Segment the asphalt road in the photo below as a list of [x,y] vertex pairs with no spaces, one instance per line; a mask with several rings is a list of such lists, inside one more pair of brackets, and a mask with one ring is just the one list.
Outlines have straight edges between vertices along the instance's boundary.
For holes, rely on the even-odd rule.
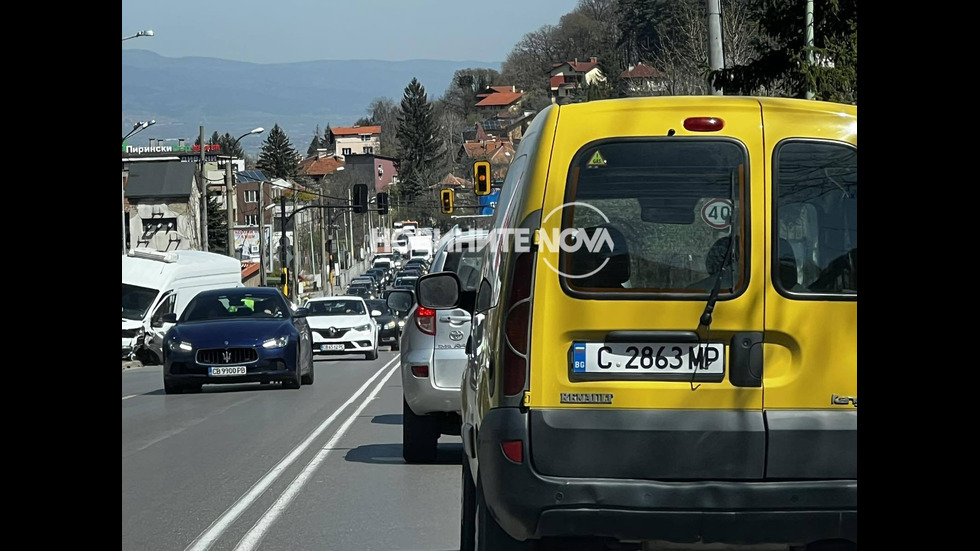
[[458,545],[460,457],[463,450],[458,436],[442,436],[435,464],[407,465],[401,457],[401,386],[396,353],[382,351],[378,360],[348,359],[317,360],[315,384],[296,390],[258,384],[205,386],[202,394],[164,395],[160,367],[136,367],[122,371],[122,549],[142,551],[196,549],[233,550],[457,550]]

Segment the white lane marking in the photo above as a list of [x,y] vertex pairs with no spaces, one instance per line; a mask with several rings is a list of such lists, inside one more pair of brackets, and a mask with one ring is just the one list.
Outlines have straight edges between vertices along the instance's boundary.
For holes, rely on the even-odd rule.
[[300,444],[295,448],[255,484],[190,544],[185,551],[202,551],[208,549],[222,536],[224,532],[303,452],[333,421],[369,387],[371,383],[381,375],[390,365],[398,360],[400,356],[396,355],[366,382],[341,406],[322,423]]
[[134,397],[138,395],[135,394],[133,395],[131,395],[123,396],[122,399],[123,400],[129,399]]
[[326,458],[337,442],[346,432],[354,421],[371,401],[375,399],[382,388],[400,366],[395,366],[377,385],[371,393],[350,416],[276,501],[250,529],[235,548],[235,551],[248,551],[256,549],[270,527],[287,508],[308,480]]

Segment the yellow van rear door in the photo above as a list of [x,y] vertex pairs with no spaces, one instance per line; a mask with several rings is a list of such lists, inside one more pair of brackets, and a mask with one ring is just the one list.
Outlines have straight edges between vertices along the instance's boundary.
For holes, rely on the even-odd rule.
[[857,382],[857,162],[856,107],[814,102],[763,100],[763,115],[768,164],[767,185],[772,191],[766,210],[770,213],[766,243],[764,408],[769,437],[766,477],[779,479],[856,478]]
[[[651,454],[637,476],[653,478],[706,478],[755,479],[764,476],[765,436],[761,379],[753,386],[739,386],[731,377],[733,363],[747,366],[763,332],[764,263],[759,252],[765,249],[763,144],[759,103],[745,98],[700,97],[588,103],[561,107],[538,236],[531,333],[529,406],[540,411],[611,410],[610,414],[649,421],[646,426],[620,427],[625,439]],[[709,328],[698,327],[716,279],[720,290]],[[550,424],[545,413],[539,429],[561,440],[560,420]],[[632,452],[610,450],[609,462],[636,462]],[[548,452],[534,449],[536,461]]]

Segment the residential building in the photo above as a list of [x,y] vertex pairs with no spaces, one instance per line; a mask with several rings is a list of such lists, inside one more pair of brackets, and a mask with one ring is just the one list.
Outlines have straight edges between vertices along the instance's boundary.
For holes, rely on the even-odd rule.
[[343,156],[354,154],[372,154],[380,152],[380,144],[381,126],[362,126],[357,125],[350,127],[342,127],[330,128],[336,155]]
[[580,61],[576,58],[572,61],[554,63],[550,73],[550,88],[553,102],[578,94],[581,89],[596,82],[605,80],[598,67],[597,58],[592,57],[587,61]]
[[502,112],[510,112],[515,113],[521,111],[521,105],[524,94],[523,90],[518,91],[515,86],[491,86],[481,93],[477,95],[478,100],[475,106],[478,114],[482,117],[492,117]]
[[193,164],[176,161],[159,162],[138,162],[130,165],[124,196],[130,207],[128,226],[130,237],[129,248],[148,248],[161,251],[176,250],[201,250],[200,225],[200,190],[197,178],[197,167]]
[[319,187],[323,179],[330,176],[343,169],[345,165],[345,158],[335,154],[331,154],[327,149],[318,149],[316,154],[308,157],[300,161],[297,174],[301,176],[305,176],[309,178],[313,181],[315,187]]
[[372,182],[368,185],[369,193],[387,192],[390,185],[397,181],[397,171],[394,164],[399,160],[392,157],[370,154],[354,155],[346,157],[346,165],[351,174],[357,177],[357,183],[363,183],[368,184],[368,177]]
[[630,65],[627,70],[621,72],[621,77],[626,81],[628,93],[635,96],[646,96],[663,95],[667,93],[666,78],[666,74],[658,70],[647,64],[641,62],[634,65]]

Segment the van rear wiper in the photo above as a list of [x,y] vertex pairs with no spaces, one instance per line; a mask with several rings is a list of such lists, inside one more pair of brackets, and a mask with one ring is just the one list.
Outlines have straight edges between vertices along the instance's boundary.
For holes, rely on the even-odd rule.
[[[741,165],[732,173],[731,182],[731,191],[732,207],[729,219],[730,234],[728,240],[728,246],[720,268],[714,281],[703,311],[699,319],[698,329],[705,327],[707,331],[706,342],[710,337],[710,326],[713,320],[713,313],[720,291],[721,282],[729,266],[734,264],[734,254],[736,239],[735,227],[736,213],[736,189],[737,183],[741,176]],[[700,385],[694,386],[696,370],[692,370],[691,389],[696,390]]]

